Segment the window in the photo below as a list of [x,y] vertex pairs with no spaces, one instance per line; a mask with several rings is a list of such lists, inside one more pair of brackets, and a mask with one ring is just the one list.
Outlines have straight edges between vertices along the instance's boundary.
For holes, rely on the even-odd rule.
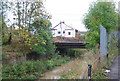
[[58,35],[59,34],[62,32],[58,31]]
[[71,32],[68,32],[68,35],[71,35]]
[[63,35],[65,32],[66,31],[63,31]]

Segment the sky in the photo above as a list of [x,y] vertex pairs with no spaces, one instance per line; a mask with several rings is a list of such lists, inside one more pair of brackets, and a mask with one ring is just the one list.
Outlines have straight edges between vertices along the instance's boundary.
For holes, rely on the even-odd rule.
[[[53,27],[59,23],[61,21],[63,21],[68,25],[74,28],[79,30],[80,31],[87,31],[87,30],[84,25],[83,23],[83,19],[85,14],[88,13],[89,7],[92,2],[96,2],[98,0],[46,0],[45,3],[45,7],[48,13],[50,13],[52,15],[52,19],[50,20],[52,24],[52,28]],[[114,0],[115,3],[116,1],[116,7],[118,7],[117,2],[120,0]]]

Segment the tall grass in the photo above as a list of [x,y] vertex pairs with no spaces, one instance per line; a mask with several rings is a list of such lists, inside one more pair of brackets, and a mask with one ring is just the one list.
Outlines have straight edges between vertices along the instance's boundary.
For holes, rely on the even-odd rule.
[[[109,77],[109,74],[107,74],[105,72],[106,69],[110,69],[111,68],[111,66],[116,56],[118,56],[118,52],[119,50],[118,50],[118,47],[117,47],[115,42],[110,42],[110,44],[108,48],[108,59],[106,59],[106,56],[105,59],[102,59],[101,61],[100,64],[99,64],[100,66],[98,66],[98,68],[93,72],[93,79],[109,79],[110,77]],[[114,41],[114,40],[111,40]],[[107,68],[105,69],[105,68]]]
[[[92,64],[92,71],[97,68],[96,64],[97,66],[97,62],[95,63],[94,64],[95,60],[99,57],[99,55],[94,53],[93,51],[89,51],[85,53],[83,53],[83,54],[80,59],[79,57],[76,61],[75,59],[74,67],[72,64],[71,67],[73,67],[71,70],[61,75],[61,78],[64,79],[81,79],[83,77],[84,73],[86,70],[88,66],[88,64]],[[87,79],[87,75],[88,75],[86,72],[85,79]]]

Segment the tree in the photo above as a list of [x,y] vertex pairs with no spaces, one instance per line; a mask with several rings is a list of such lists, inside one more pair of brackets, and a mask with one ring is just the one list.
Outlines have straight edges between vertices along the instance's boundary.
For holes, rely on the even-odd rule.
[[6,24],[6,20],[4,19],[6,19],[6,15],[7,13],[6,12],[8,8],[8,6],[6,2],[0,1],[0,37],[2,40],[1,39],[1,44],[3,44],[9,41],[7,40],[8,34],[8,28]]
[[33,51],[43,54],[53,54],[55,49],[53,48],[55,48],[53,44],[53,43],[52,39],[51,41],[52,35],[50,31],[51,23],[48,19],[40,18],[35,18],[33,23],[32,26],[32,28],[33,26],[35,31],[34,32],[35,37],[34,40],[31,45],[33,46],[31,46]]
[[86,36],[86,41],[90,43],[88,46],[90,47],[94,47],[95,45],[100,43],[100,25],[102,25],[106,28],[108,33],[109,33],[117,27],[118,18],[118,14],[115,8],[115,4],[112,2],[98,2],[94,3],[90,6],[89,11],[85,16],[84,19],[83,23],[84,21],[85,26],[88,30],[88,32]]
[[[12,22],[12,23],[10,27],[11,27],[11,31],[10,35],[8,39],[9,39],[9,44],[11,41],[12,38],[14,42],[15,41],[16,41],[24,45],[27,47],[29,47],[31,51],[37,52],[41,54],[47,54],[45,53],[53,54],[54,48],[53,41],[51,39],[52,36],[50,31],[51,23],[49,19],[50,19],[50,17],[48,13],[46,12],[42,1],[41,0],[37,2],[32,1],[34,2],[11,2],[6,4],[8,4],[10,9],[8,10],[13,13],[13,18],[15,22],[10,21]],[[17,29],[14,29],[14,27],[17,27]]]

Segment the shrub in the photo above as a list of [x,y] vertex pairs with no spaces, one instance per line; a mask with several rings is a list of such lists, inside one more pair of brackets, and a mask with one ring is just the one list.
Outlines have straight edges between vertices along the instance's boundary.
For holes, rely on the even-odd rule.
[[2,68],[2,73],[3,71],[2,75],[3,79],[36,79],[40,77],[41,75],[42,74],[47,71],[52,69],[56,66],[58,66],[62,64],[66,63],[66,59],[62,59],[60,58],[58,59],[53,59],[47,60],[33,61],[28,61],[21,64],[17,64],[12,66],[13,65],[4,65]]
[[67,55],[77,57],[83,54],[85,50],[78,49],[74,48],[76,49],[70,49],[67,51]]

